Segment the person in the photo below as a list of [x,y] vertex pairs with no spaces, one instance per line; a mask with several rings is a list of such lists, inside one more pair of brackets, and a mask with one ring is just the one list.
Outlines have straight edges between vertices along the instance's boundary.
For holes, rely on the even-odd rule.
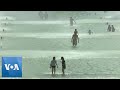
[[93,32],[90,30],[88,30],[89,35],[91,35]]
[[115,29],[113,25],[111,25],[112,32],[115,32]]
[[78,34],[78,32],[76,28],[74,32],[74,33]]
[[109,24],[108,27],[107,31],[110,32],[111,32],[111,26]]
[[62,71],[63,75],[65,75],[65,71],[64,71],[66,68],[66,64],[64,58],[65,57],[61,57],[62,63]]
[[96,11],[95,14],[96,16]]
[[57,61],[56,61],[54,56],[53,59],[50,64],[50,68],[52,68],[52,76],[54,74],[55,76],[56,69],[56,65],[58,69]]
[[1,37],[1,41],[3,38],[4,37]]
[[7,16],[6,19],[7,20],[8,20]]
[[3,33],[5,31],[3,28]]
[[79,38],[77,34],[75,32],[72,37],[71,41],[73,44],[73,46],[76,46],[77,44],[77,39],[79,44]]
[[40,16],[41,20],[43,20],[43,12],[41,11],[37,14]]
[[48,14],[46,10],[44,15],[45,19],[46,21],[48,18]]
[[75,22],[76,23],[74,19],[71,17],[70,18],[70,26],[73,26],[73,22]]

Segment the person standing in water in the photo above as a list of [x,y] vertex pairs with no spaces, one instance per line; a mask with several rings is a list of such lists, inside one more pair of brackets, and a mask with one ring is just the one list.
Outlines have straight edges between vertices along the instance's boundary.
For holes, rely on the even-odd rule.
[[74,19],[71,17],[70,18],[70,26],[73,26],[74,22],[76,23]]
[[110,25],[108,25],[108,27],[107,31],[110,32],[111,32],[111,28],[112,29]]
[[6,19],[7,20],[8,20],[7,16]]
[[65,74],[66,64],[64,58],[65,57],[61,57],[62,63],[62,72],[64,76]]
[[1,41],[3,39],[2,35],[1,37]]
[[95,14],[96,16],[96,11]]
[[71,42],[73,43],[73,46],[77,46],[77,40],[79,44],[79,38],[77,34],[75,32],[72,36]]
[[3,33],[5,31],[3,28]]
[[41,10],[38,14],[41,20],[43,20],[43,12]]
[[45,19],[46,21],[48,18],[48,14],[46,10],[44,15]]
[[52,68],[52,75],[55,75],[56,69],[56,65],[58,69],[57,60],[56,62],[55,57],[53,57],[53,59],[50,64],[50,68]]
[[93,32],[90,30],[88,30],[89,35],[91,35]]
[[115,32],[115,29],[113,25],[111,25],[112,32]]

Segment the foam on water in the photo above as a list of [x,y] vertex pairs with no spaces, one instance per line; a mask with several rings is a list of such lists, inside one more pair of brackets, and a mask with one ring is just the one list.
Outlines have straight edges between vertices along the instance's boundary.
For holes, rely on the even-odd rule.
[[[31,25],[40,24],[62,24],[66,26],[67,25],[68,27],[69,23],[69,19],[68,21],[13,21],[9,23],[14,24],[33,24]],[[99,19],[83,19],[75,21],[77,22],[77,24],[84,23],[107,23],[105,22],[114,23],[120,23],[120,20],[115,20],[101,19],[103,20]],[[107,17],[107,18],[111,18],[109,17],[111,16]],[[8,20],[8,22],[9,22],[9,21]],[[75,24],[75,25],[76,25],[76,24]]]
[[10,56],[8,55],[12,56],[11,55],[15,56],[19,56],[18,55],[23,57],[24,58],[34,58],[45,57],[43,58],[47,57],[51,57],[53,56],[60,57],[64,55],[64,57],[68,59],[72,59],[75,58],[73,59],[84,58],[120,58],[119,56],[116,56],[116,54],[120,54],[120,51],[118,50],[119,51],[115,50],[105,50],[107,51],[103,50],[100,50],[96,51],[98,50],[94,51],[71,51],[73,50],[67,51],[43,51],[39,50],[41,51],[35,50],[2,50],[1,52],[1,56]]
[[16,18],[14,17],[6,16],[0,16],[0,20],[4,21],[5,19],[6,21],[6,17],[7,17],[7,21],[10,20],[16,20]]
[[[24,38],[22,37],[27,38],[71,38],[73,34],[71,33],[33,33],[35,34],[31,33],[26,33],[28,34],[24,33],[5,33],[4,32],[3,37],[8,37],[17,38],[17,37],[21,38],[19,37]],[[119,36],[120,34],[120,33],[116,32],[118,33],[94,33],[90,35],[89,35],[85,33],[80,33],[79,36],[80,39],[85,38],[107,38],[115,36]]]
[[64,21],[13,21],[12,24],[34,24],[32,25],[39,24],[66,24],[70,22]]
[[113,17],[111,16],[105,16],[105,18],[109,19]]

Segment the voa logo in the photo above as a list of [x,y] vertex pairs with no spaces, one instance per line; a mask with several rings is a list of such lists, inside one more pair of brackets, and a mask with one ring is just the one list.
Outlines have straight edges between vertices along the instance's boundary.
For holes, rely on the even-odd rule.
[[2,57],[2,77],[22,77],[22,57]]
[[18,64],[10,65],[12,64],[5,64],[6,71],[7,70],[11,70],[9,69],[15,70],[19,70]]

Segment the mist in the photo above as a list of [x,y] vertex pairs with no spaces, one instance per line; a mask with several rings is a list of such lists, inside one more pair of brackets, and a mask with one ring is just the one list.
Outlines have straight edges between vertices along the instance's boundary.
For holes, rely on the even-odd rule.
[[[70,16],[71,17],[72,17],[76,19],[76,20],[81,19],[96,19],[100,17],[101,16],[106,18],[107,19],[112,19],[110,18],[115,19],[116,19],[120,18],[119,15],[120,17],[120,12],[118,11],[107,11],[105,14],[104,11],[47,11],[49,17],[48,20],[68,20]],[[39,21],[41,20],[39,14],[38,14],[40,11],[4,11],[0,11],[0,16],[7,16],[14,17],[18,20],[25,20],[29,21],[33,20],[37,21],[35,20]],[[42,12],[44,13],[46,11],[41,11]],[[94,14],[97,13],[97,15]]]

